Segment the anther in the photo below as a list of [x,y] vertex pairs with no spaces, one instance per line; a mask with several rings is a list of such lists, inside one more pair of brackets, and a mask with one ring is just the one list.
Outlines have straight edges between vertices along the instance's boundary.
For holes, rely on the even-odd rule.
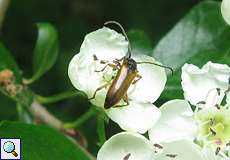
[[122,159],[124,160],[128,160],[131,155],[131,153],[129,153]]
[[166,154],[167,157],[174,158],[178,155],[175,154]]

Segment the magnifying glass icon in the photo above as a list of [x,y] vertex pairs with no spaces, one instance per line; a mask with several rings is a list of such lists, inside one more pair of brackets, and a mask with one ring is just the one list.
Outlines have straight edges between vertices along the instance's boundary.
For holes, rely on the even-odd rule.
[[8,141],[4,143],[3,146],[3,150],[8,153],[10,153],[14,156],[17,157],[18,155],[15,150],[15,146],[13,142],[9,141]]

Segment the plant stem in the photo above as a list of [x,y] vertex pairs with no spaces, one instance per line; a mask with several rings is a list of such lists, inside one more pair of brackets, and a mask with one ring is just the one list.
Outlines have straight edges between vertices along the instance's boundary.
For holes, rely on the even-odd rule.
[[64,128],[77,128],[83,124],[84,123],[95,114],[95,110],[91,108],[90,110],[89,110],[81,116],[75,121],[74,122],[66,123],[64,124]]
[[79,91],[73,90],[75,91],[68,91],[54,95],[53,96],[45,97],[38,95],[35,97],[38,102],[42,104],[46,104],[55,103],[59,101],[61,101],[65,99],[70,98],[77,96],[83,96],[84,94],[84,93]]
[[99,141],[99,145],[102,146],[106,140],[105,130],[104,115],[100,115],[98,116],[97,117],[97,130]]
[[63,122],[58,119],[55,117],[50,113],[40,104],[36,101],[34,101],[31,106],[30,109],[31,113],[36,117],[37,117],[44,122],[49,125],[57,129],[62,130],[63,126]]

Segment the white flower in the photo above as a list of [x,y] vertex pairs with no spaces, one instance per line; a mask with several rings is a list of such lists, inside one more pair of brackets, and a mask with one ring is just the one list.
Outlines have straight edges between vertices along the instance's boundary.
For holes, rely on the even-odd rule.
[[230,0],[223,0],[221,6],[221,12],[223,17],[227,24],[228,23],[230,26]]
[[[113,63],[114,60],[123,58],[127,54],[128,48],[128,43],[125,39],[125,37],[115,31],[105,27],[88,34],[85,38],[79,53],[73,57],[69,65],[68,74],[73,85],[78,89],[85,92],[90,99],[98,88],[104,85],[105,87],[97,92],[96,97],[90,101],[96,106],[103,107],[104,105],[106,94],[112,81],[114,76],[116,76],[118,70],[114,70],[110,67],[107,67],[103,72],[95,72],[103,69],[106,64],[102,64],[102,62]],[[144,133],[153,126],[160,116],[160,110],[152,104],[160,95],[164,88],[166,81],[166,74],[164,68],[149,64],[137,64],[138,73],[143,77],[136,83],[131,85],[128,90],[127,93],[130,105],[123,107],[111,108],[105,111],[111,119],[120,125],[121,129],[143,133]],[[132,55],[133,59],[138,62],[152,62],[160,64],[161,63],[155,61],[154,58],[147,56],[138,56]],[[122,105],[126,103],[122,100],[117,105]]]
[[162,113],[160,118],[158,122],[153,128],[149,130],[149,137],[151,141],[155,143],[170,142],[183,139],[187,139],[192,141],[195,139],[197,132],[197,127],[196,123],[194,119],[194,114],[188,102],[184,100],[172,100],[160,106],[161,113]]
[[97,160],[154,160],[154,147],[152,143],[143,136],[139,134],[130,132],[123,132],[113,136],[108,140],[106,141],[99,151],[97,156]]
[[97,160],[172,160],[170,159],[177,160],[217,160],[216,158],[217,156],[208,152],[204,152],[201,147],[192,142],[188,140],[180,140],[168,143],[162,143],[161,145],[157,144],[154,144],[147,139],[143,136],[135,133],[129,132],[123,132],[113,136],[108,140],[104,144],[99,151],[97,156]]
[[[161,144],[163,148],[162,153],[156,155],[155,160],[192,160],[211,160],[209,159],[205,159],[205,157],[203,153],[201,148],[199,146],[192,142],[188,140],[180,140],[172,142],[168,143],[165,143]],[[211,158],[210,156],[209,158]]]
[[224,95],[224,93],[228,88],[228,83],[230,75],[230,68],[226,65],[209,62],[206,64],[200,69],[196,66],[191,64],[185,64],[182,68],[182,74],[181,76],[182,80],[181,84],[184,92],[184,96],[186,100],[188,100],[191,104],[196,105],[200,102],[204,102],[207,104],[204,106],[212,106],[216,104],[220,104]]
[[202,142],[203,143],[202,145],[208,146],[214,149],[214,150],[218,147],[223,148],[221,149],[226,149],[227,144],[230,142],[230,109],[222,106],[219,109],[215,107],[209,108],[205,108],[201,110],[197,113],[195,118],[199,125],[199,133],[197,137],[197,140]]
[[[230,111],[229,104],[223,105],[221,103],[223,98],[226,94],[230,94],[227,91],[229,87],[230,68],[226,65],[216,64],[209,62],[201,69],[193,65],[185,64],[182,69],[182,84],[185,98],[192,104],[195,105],[195,112],[193,112],[189,103],[185,100],[172,100],[166,103],[162,106],[160,108],[162,115],[158,123],[153,128],[149,130],[149,136],[151,141],[155,143],[172,143],[179,140],[188,140],[192,142],[196,142],[198,144],[203,148],[208,148],[214,152],[220,149],[219,153],[215,158],[218,158],[219,154],[222,156],[226,156],[225,153],[229,150],[227,146],[230,141]],[[228,97],[226,102],[229,103]],[[200,101],[203,104],[199,104]]]
[[220,105],[220,110],[215,107],[209,108],[204,108],[194,113],[193,113],[188,102],[184,100],[172,100],[164,104],[160,109],[162,114],[162,115],[159,121],[153,128],[149,130],[149,136],[150,140],[154,143],[163,144],[172,144],[179,141],[184,141],[184,140],[188,141],[192,143],[196,142],[200,146],[205,150],[210,149],[214,154],[218,148],[220,149],[219,153],[215,158],[226,156],[224,153],[229,150],[227,146],[230,141],[230,109]]

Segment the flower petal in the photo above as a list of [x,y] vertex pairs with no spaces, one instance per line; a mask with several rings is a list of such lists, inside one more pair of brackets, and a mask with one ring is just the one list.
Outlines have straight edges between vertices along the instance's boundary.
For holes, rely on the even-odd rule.
[[[87,66],[85,65],[81,65],[81,62],[80,55],[78,54],[74,56],[69,65],[68,74],[71,81],[75,88],[76,88],[79,90],[83,91],[87,94],[89,98],[92,97],[97,88],[103,85],[103,77],[99,74],[95,72],[94,73],[95,68],[93,62],[92,64]],[[95,105],[102,106],[104,105],[105,93],[106,95],[107,90],[103,89],[100,91],[99,91],[95,99],[94,98]]]
[[93,55],[97,55],[95,56],[100,60],[105,60],[112,61],[117,58],[119,58],[118,59],[123,57],[127,54],[128,48],[128,43],[125,39],[125,38],[122,34],[118,33],[115,31],[106,27],[104,27],[102,28],[97,30],[86,35],[81,47],[80,52],[79,54],[83,54],[85,56],[89,57],[89,56],[93,58]]
[[226,102],[229,107],[230,107],[230,91],[226,93]]
[[154,151],[153,146],[150,141],[149,141],[143,136],[139,134],[128,132],[123,132],[113,136],[108,140],[106,141],[99,151],[97,155],[97,160],[124,160],[124,158],[129,156],[128,160],[154,160]]
[[[230,68],[226,65],[209,62],[208,63],[204,65],[201,69],[191,64],[185,64],[182,68],[182,76],[181,74],[182,82],[181,82],[184,92],[184,96],[191,104],[195,105],[199,102],[203,101],[207,101],[205,102],[210,105],[214,105],[220,102],[222,99],[224,95],[224,91],[226,91],[228,87],[228,80],[230,76]],[[219,94],[216,88],[217,88],[221,89],[220,96],[218,96]]]
[[151,129],[149,131],[149,137],[150,139],[153,143],[170,142],[182,139],[194,140],[195,136],[197,132],[197,127],[193,118],[193,112],[188,102],[184,100],[172,100],[160,106],[161,114],[162,112],[160,119],[156,125]]
[[223,0],[221,6],[221,12],[223,17],[227,24],[228,23],[230,26],[230,0]]
[[[194,143],[190,141],[186,140],[179,140],[181,141],[177,141],[169,143],[165,143],[161,144],[163,147],[163,152],[157,155],[155,159],[158,160],[172,160],[170,159],[177,160],[204,160],[204,157],[200,147]],[[173,157],[175,158],[172,158]]]
[[152,128],[155,123],[156,123],[160,116],[160,112],[159,109],[152,104],[150,103],[141,103],[134,101],[130,101],[129,104],[130,102],[129,106],[114,108],[112,108],[107,111],[107,115],[114,121],[119,124],[119,126],[123,129],[128,131],[132,131],[141,133],[145,133],[148,129]]
[[[166,73],[164,68],[151,64],[137,64],[138,74],[142,76],[142,77],[136,84],[132,85],[128,91],[129,97],[130,98],[137,101],[142,102],[148,102],[152,103],[155,102],[160,95],[164,89],[166,82],[167,78]],[[135,56],[134,58],[136,62],[151,62],[155,63],[160,64],[159,62],[155,61],[155,59],[149,56],[143,55],[141,56]]]
[[225,158],[220,155],[220,153],[216,155],[215,151],[214,151],[211,149],[207,147],[203,148],[202,151],[204,156],[204,160],[229,160],[230,158]]

